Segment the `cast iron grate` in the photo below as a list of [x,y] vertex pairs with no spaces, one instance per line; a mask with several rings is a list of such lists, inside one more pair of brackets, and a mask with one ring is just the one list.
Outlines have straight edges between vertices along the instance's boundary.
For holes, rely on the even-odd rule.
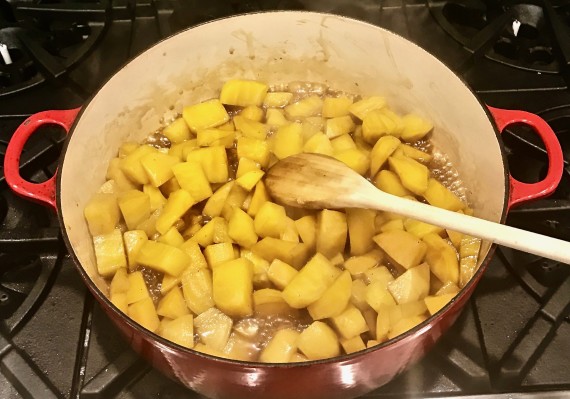
[[0,62],[0,96],[20,91],[45,81],[59,77],[81,60],[86,57],[105,29],[105,23],[108,18],[109,2],[96,0],[75,3],[64,1],[16,1],[0,0],[0,42],[6,46],[12,62],[8,63],[1,57]]
[[473,53],[481,51],[489,58],[505,64],[532,71],[547,73],[557,73],[565,70],[570,60],[570,6],[569,2],[545,0],[539,2],[523,0],[511,1],[462,0],[438,1],[428,0],[428,5],[437,22],[456,40]]

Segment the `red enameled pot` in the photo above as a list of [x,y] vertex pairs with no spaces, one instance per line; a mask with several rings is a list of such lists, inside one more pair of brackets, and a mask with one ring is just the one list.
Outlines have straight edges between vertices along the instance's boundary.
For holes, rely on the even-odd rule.
[[[210,22],[179,33],[157,44],[140,55],[115,74],[81,109],[41,112],[30,117],[16,131],[6,151],[4,170],[7,182],[16,193],[54,208],[58,214],[66,244],[84,281],[131,346],[155,367],[188,387],[206,396],[220,398],[343,398],[359,396],[386,383],[426,353],[456,319],[482,276],[494,247],[488,243],[483,244],[480,257],[481,266],[472,281],[441,311],[405,334],[367,350],[327,360],[275,365],[227,360],[199,353],[171,343],[139,326],[114,307],[107,298],[108,284],[97,275],[92,244],[83,215],[85,203],[104,181],[108,161],[116,155],[120,144],[128,140],[140,140],[161,126],[161,121],[181,111],[183,105],[214,97],[224,81],[233,78],[259,79],[272,84],[295,81],[323,82],[336,89],[358,94],[380,94],[386,97],[391,107],[399,112],[416,112],[432,120],[435,127],[432,139],[436,147],[449,156],[463,179],[476,216],[502,223],[510,206],[551,194],[561,179],[563,163],[561,148],[552,130],[540,117],[526,112],[505,110],[485,106],[460,78],[435,58],[414,44],[382,28],[340,16],[305,12],[272,12],[245,15]],[[543,140],[549,157],[549,169],[544,181],[527,185],[510,177],[499,134],[505,127],[514,123],[528,124]],[[29,183],[21,178],[18,168],[21,151],[28,137],[44,124],[57,124],[69,132],[57,175],[42,184]]]

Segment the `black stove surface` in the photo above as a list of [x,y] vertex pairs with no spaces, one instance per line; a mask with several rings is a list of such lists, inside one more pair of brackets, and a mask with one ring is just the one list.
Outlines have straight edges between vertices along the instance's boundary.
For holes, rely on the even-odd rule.
[[[360,19],[391,30],[421,45],[461,75],[488,105],[537,112],[551,124],[561,141],[566,160],[570,162],[570,2],[561,0],[520,1],[458,0],[443,1],[399,0],[263,0],[255,1],[141,0],[0,0],[0,43],[6,44],[13,60],[9,65],[0,59],[0,159],[2,163],[7,143],[15,129],[29,114],[48,109],[64,109],[80,106],[110,75],[130,59],[159,40],[189,26],[223,16],[263,10],[292,9],[331,12]],[[1,173],[0,178],[0,398],[199,398],[196,394],[161,375],[130,350],[84,286],[69,257],[60,236],[58,222],[50,210],[12,195]],[[366,398],[438,397],[455,398],[570,398],[570,269],[565,265],[500,247],[467,307],[456,324],[421,362],[387,385],[371,393]],[[508,224],[570,241],[570,168],[566,165],[562,183],[553,196],[511,211]],[[543,178],[547,160],[542,145],[523,127],[514,127],[503,134],[512,174],[527,183]],[[21,162],[21,174],[32,181],[43,181],[54,173],[64,136],[58,128],[45,127],[27,143]]]

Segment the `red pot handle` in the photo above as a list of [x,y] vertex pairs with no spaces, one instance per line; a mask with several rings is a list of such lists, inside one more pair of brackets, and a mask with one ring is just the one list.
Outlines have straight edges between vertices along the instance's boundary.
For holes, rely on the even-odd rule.
[[31,135],[35,133],[40,126],[48,124],[53,124],[61,126],[68,133],[80,109],[80,108],[65,110],[44,111],[32,115],[23,122],[14,133],[7,147],[4,162],[4,172],[7,183],[11,189],[19,195],[48,206],[57,211],[56,200],[56,174],[46,181],[41,183],[32,183],[22,178],[19,168],[20,158],[25,144]]
[[554,192],[561,180],[563,172],[563,153],[559,142],[551,127],[539,116],[528,112],[515,110],[507,110],[487,106],[494,118],[498,128],[501,133],[508,126],[515,123],[522,123],[530,126],[539,135],[545,146],[548,158],[548,171],[546,177],[541,181],[532,184],[521,182],[510,176],[510,194],[508,208],[530,200],[547,196]]

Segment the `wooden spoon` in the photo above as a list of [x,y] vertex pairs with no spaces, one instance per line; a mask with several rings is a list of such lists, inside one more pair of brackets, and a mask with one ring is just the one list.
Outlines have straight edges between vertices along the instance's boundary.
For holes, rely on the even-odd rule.
[[387,211],[477,237],[512,248],[570,264],[570,243],[557,239],[470,216],[446,210],[422,203],[395,196],[379,190],[363,177],[338,160],[327,156],[303,153],[288,157],[278,162],[268,171],[265,181],[268,190],[276,201],[289,206],[314,209],[363,208]]

